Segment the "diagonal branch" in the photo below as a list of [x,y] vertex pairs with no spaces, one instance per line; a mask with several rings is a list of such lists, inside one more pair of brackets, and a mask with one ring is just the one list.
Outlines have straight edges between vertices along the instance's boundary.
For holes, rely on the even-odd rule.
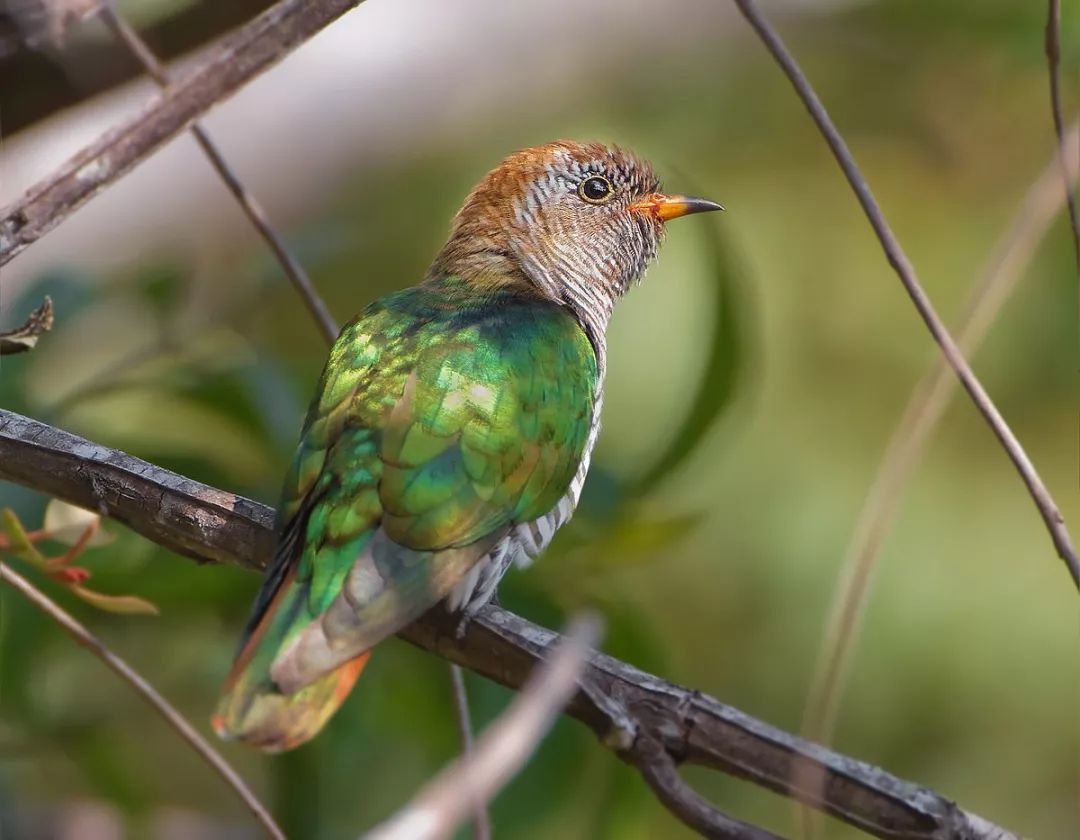
[[[878,837],[896,840],[1004,840],[1012,835],[979,819],[939,794],[893,776],[882,769],[814,745],[696,691],[666,681],[613,658],[591,653],[579,690],[566,712],[592,729],[602,743],[667,791],[665,802],[678,817],[701,829],[688,815],[708,804],[673,780],[640,744],[655,740],[670,761],[709,767],[737,776],[785,796],[796,797]],[[17,414],[0,410],[0,480],[10,480],[114,517],[168,549],[204,562],[226,562],[257,570],[269,559],[274,542],[272,509],[254,502],[205,485]],[[405,640],[509,687],[519,690],[538,661],[548,657],[558,635],[496,606],[488,606],[457,638],[458,621],[437,608],[400,634]],[[827,779],[821,791],[797,788],[791,780],[795,762],[807,763]]]
[[117,655],[72,616],[9,566],[0,561],[0,583],[8,585],[57,623],[77,643],[89,651],[135,690],[214,770],[237,794],[273,840],[285,840],[285,836],[270,814],[237,773],[224,759],[160,693],[124,660]]
[[[803,735],[823,744],[830,741],[880,553],[899,510],[906,488],[954,393],[956,382],[943,357],[934,358],[913,392],[893,432],[864,501],[847,548],[833,596],[803,722]],[[974,353],[1001,311],[1065,200],[1058,177],[1058,158],[1056,154],[1029,190],[1008,228],[995,247],[958,332],[958,342],[967,355]],[[1074,153],[1080,148],[1080,123],[1075,123],[1066,139],[1066,148]],[[1078,172],[1069,173],[1069,185],[1076,182]],[[806,784],[821,784],[823,780],[805,778]]]
[[948,363],[1010,458],[1026,486],[1075,585],[1080,589],[1080,562],[1060,511],[1022,446],[970,367],[921,285],[913,266],[892,230],[845,142],[804,74],[776,31],[761,13],[755,0],[733,0],[785,73],[830,148],[870,223],[890,263]]
[[110,131],[69,160],[59,170],[32,187],[19,201],[0,212],[0,266],[66,219],[73,212],[182,131],[204,113],[277,62],[362,0],[282,0],[219,44],[200,65],[122,125]]
[[598,644],[602,622],[595,616],[586,614],[572,620],[565,636],[550,658],[540,664],[502,715],[485,730],[476,745],[426,784],[404,808],[365,835],[365,840],[426,840],[449,837],[457,826],[496,794],[522,767],[536,748],[574,692],[585,664],[588,650]]
[[[286,275],[304,302],[326,340],[332,343],[338,335],[338,327],[324,302],[318,294],[303,267],[287,248],[254,195],[245,187],[202,125],[194,122],[189,130],[229,191],[233,194],[246,216],[272,252]],[[136,58],[161,89],[167,92],[172,82],[168,71],[138,33],[118,11],[113,0],[104,0],[99,12],[108,27]]]

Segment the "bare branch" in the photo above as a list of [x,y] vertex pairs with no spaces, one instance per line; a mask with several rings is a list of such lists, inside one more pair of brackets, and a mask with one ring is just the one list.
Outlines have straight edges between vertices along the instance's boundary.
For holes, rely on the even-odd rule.
[[754,0],[733,0],[788,78],[826,141],[863,209],[889,261],[945,358],[1017,469],[1041,515],[1059,555],[1063,559],[1075,585],[1080,589],[1080,564],[1061,513],[1020,443],[975,375],[921,286],[914,268],[889,225],[845,142],[833,123],[821,101],[778,34],[760,12]]
[[[642,758],[633,752],[638,737],[649,737],[662,745],[673,761],[718,769],[790,797],[798,797],[876,836],[898,840],[977,840],[994,837],[995,827],[980,828],[976,818],[939,794],[893,776],[882,769],[819,747],[693,690],[666,681],[610,657],[593,653],[567,713],[591,728],[603,744],[643,771]],[[101,509],[168,549],[199,560],[261,569],[273,552],[273,510],[260,504],[199,483],[41,423],[0,409],[0,480],[9,480],[92,509]],[[438,607],[399,634],[405,640],[516,690],[558,638],[556,634],[495,606],[482,610],[458,639],[458,621]],[[797,760],[819,768],[828,780],[822,794],[794,787],[792,774]]]
[[[193,123],[190,131],[225,185],[234,196],[246,215],[273,253],[285,274],[301,297],[328,342],[334,342],[338,333],[337,324],[300,263],[289,251],[269,220],[263,208],[252,193],[243,185],[205,129],[198,123]],[[171,84],[169,73],[138,33],[116,9],[115,0],[105,0],[100,7],[100,13],[107,26],[138,60],[161,89],[167,92]]]
[[0,219],[0,266],[62,222],[66,217],[191,124],[197,118],[278,61],[345,12],[359,4],[363,0],[282,0],[224,41],[193,72],[179,80],[126,123],[110,131],[68,161],[59,170],[30,189],[19,201],[2,211]]
[[237,794],[266,831],[267,835],[276,840],[285,840],[285,836],[266,809],[236,772],[175,708],[146,680],[73,617],[8,565],[0,562],[0,582],[7,584],[59,625],[75,641],[94,655],[136,691],[213,769]]
[[597,645],[602,624],[596,617],[585,615],[571,621],[568,631],[547,659],[536,667],[506,711],[484,731],[474,749],[452,763],[422,788],[410,803],[393,817],[367,834],[368,840],[423,840],[448,837],[476,809],[476,804],[490,801],[526,763],[576,690],[577,682],[585,667],[588,649]]
[[[1074,247],[1077,269],[1080,273],[1080,212],[1077,207],[1075,178],[1070,178],[1069,167],[1070,154],[1067,149],[1060,86],[1060,41],[1061,13],[1060,0],[1048,0],[1048,12],[1045,33],[1045,52],[1047,57],[1052,119],[1054,128],[1063,186],[1067,203]],[[1080,168],[1080,155],[1074,153],[1071,159],[1077,161]]]
[[[915,389],[893,433],[858,518],[838,579],[803,724],[803,736],[826,745],[831,740],[842,692],[880,551],[900,507],[900,502],[922,454],[955,391],[956,381],[944,359],[937,356]],[[1058,176],[1058,154],[1054,155],[1030,190],[992,253],[958,334],[958,344],[966,355],[973,355],[1012,292],[1065,200]],[[1074,124],[1064,146],[1073,155],[1080,149],[1080,124]],[[819,789],[825,780],[803,768],[796,769],[805,776],[799,786]],[[1070,173],[1070,184],[1077,180],[1076,170]]]
[[[451,686],[463,756],[467,759],[474,749],[474,742],[469,700],[463,670],[458,664],[450,663],[449,668]],[[490,840],[492,833],[491,822],[485,800],[477,799],[472,803],[473,815],[473,840]],[[537,740],[544,734],[538,733]]]
[[754,826],[733,819],[718,811],[683,781],[679,775],[675,761],[664,746],[651,736],[638,736],[631,754],[643,777],[656,794],[659,801],[687,825],[693,828],[703,836],[720,840],[780,840],[777,835]]

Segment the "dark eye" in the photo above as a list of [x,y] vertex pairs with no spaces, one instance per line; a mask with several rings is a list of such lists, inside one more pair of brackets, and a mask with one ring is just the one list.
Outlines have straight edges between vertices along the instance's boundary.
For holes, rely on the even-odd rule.
[[589,177],[580,183],[578,189],[578,193],[581,198],[587,202],[595,204],[603,203],[610,199],[614,192],[613,186],[607,178],[598,175]]

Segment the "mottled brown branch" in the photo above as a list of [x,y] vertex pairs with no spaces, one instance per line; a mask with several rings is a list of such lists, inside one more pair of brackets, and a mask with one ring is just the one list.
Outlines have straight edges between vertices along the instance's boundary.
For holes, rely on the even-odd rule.
[[[15,18],[5,26],[0,20],[0,79],[18,79],[18,84],[0,85],[0,111],[5,135],[9,137],[22,129],[129,81],[140,74],[139,66],[103,38],[72,38],[62,51],[54,49],[36,50],[28,43],[34,33]],[[146,39],[162,57],[172,59],[187,54],[233,28],[244,24],[271,5],[270,0],[193,0],[171,8],[171,13],[157,18],[144,29]],[[42,4],[54,0],[35,0]]]
[[0,561],[0,582],[12,588],[61,627],[72,639],[95,656],[123,680],[173,728],[227,784],[235,792],[265,829],[268,836],[277,840],[285,840],[285,836],[265,807],[231,766],[151,684],[72,616],[11,567]]
[[1080,562],[1060,511],[1021,444],[974,373],[921,285],[913,266],[885,218],[881,209],[846,144],[811,85],[777,32],[761,13],[755,0],[733,0],[789,80],[829,147],[869,221],[887,258],[951,368],[1006,452],[1027,488],[1076,587],[1080,590]]
[[361,0],[282,0],[219,44],[194,70],[173,84],[127,122],[103,135],[0,213],[0,265],[3,265],[128,171],[182,131],[211,108],[276,63]]
[[[603,654],[593,653],[567,713],[593,730],[603,744],[647,775],[663,771],[648,764],[639,745],[644,737],[661,745],[672,762],[713,768],[743,778],[785,796],[804,798],[812,805],[878,837],[900,840],[968,840],[1012,836],[965,811],[941,795],[890,775],[884,770],[815,745],[691,689],[671,683]],[[271,555],[274,542],[272,509],[192,480],[38,422],[0,409],[0,480],[9,480],[115,517],[166,548],[201,561],[230,563],[253,569],[261,568]],[[399,634],[407,641],[511,688],[520,690],[537,662],[548,656],[559,636],[497,606],[486,607],[458,639],[458,621],[438,607]],[[792,787],[792,770],[797,760],[818,768],[827,780],[821,795]],[[684,808],[701,804],[695,793]],[[672,812],[685,820],[686,810]]]
[[[1045,53],[1047,57],[1051,112],[1062,179],[1068,210],[1077,269],[1080,273],[1080,211],[1077,206],[1075,181],[1070,177],[1068,161],[1069,153],[1066,147],[1065,129],[1060,84],[1060,67],[1061,55],[1060,46],[1061,12],[1060,0],[1048,0],[1048,11],[1045,32]],[[1080,157],[1076,157],[1077,164],[1080,168]]]

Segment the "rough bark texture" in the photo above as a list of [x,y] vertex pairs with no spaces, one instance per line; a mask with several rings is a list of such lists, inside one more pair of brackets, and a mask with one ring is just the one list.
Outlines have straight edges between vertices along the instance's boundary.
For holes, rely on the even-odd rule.
[[[611,657],[594,652],[566,713],[590,727],[605,746],[638,768],[668,809],[708,837],[769,836],[751,833],[731,834],[722,816],[677,778],[672,765],[693,764],[717,769],[811,804],[880,838],[975,840],[980,837],[1006,840],[1013,835],[965,811],[941,795],[891,775],[884,770],[805,741],[697,691],[667,681]],[[274,545],[273,511],[264,505],[200,483],[20,415],[0,410],[0,480],[9,480],[108,515],[164,547],[201,562],[230,563],[252,569],[263,567]],[[516,690],[559,638],[557,634],[499,607],[489,606],[457,637],[457,620],[438,607],[399,635],[407,641]],[[791,788],[795,760],[819,767],[827,780],[821,797]]]

